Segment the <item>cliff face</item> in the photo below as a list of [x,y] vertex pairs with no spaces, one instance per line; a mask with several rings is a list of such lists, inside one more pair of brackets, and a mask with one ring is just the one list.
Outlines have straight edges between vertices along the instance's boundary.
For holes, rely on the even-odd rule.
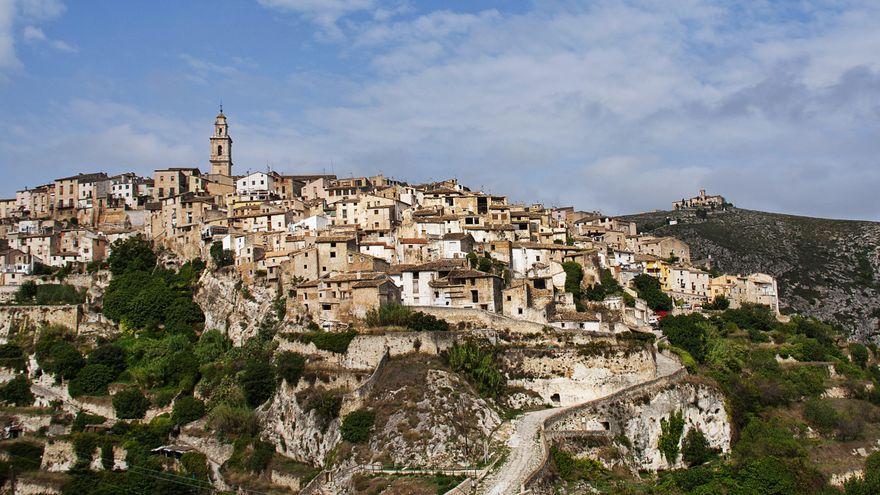
[[697,428],[703,432],[709,442],[710,447],[726,452],[730,449],[731,439],[731,426],[725,409],[724,398],[720,391],[705,385],[689,383],[680,383],[653,396],[645,403],[638,399],[624,402],[619,405],[618,417],[627,418],[621,425],[623,434],[632,442],[632,453],[637,469],[654,470],[686,467],[680,455],[675,462],[665,459],[658,448],[661,434],[661,419],[668,419],[673,413],[680,411],[684,419],[685,427],[679,443],[691,428]]
[[474,465],[482,459],[493,431],[501,422],[499,415],[489,403],[478,395],[472,386],[457,374],[445,370],[438,360],[424,356],[412,355],[390,360],[377,377],[376,384],[363,404],[376,412],[375,427],[368,444],[356,448],[355,456],[361,463],[376,463],[418,467],[427,469]]
[[263,437],[274,444],[277,451],[299,461],[323,466],[328,453],[340,440],[340,420],[336,418],[328,420],[322,418],[317,410],[306,411],[297,398],[297,389],[290,387],[285,381],[276,392],[273,398],[260,414]]
[[[733,208],[729,211],[711,214],[704,221],[686,212],[656,212],[622,217],[637,222],[639,229],[655,235],[670,235],[689,243],[693,260],[712,258],[714,264],[721,272],[734,273],[764,272],[778,278],[781,308],[838,323],[851,332],[853,338],[861,340],[876,339],[880,334],[880,243],[880,223],[863,221],[831,220],[770,213]],[[678,219],[678,225],[664,225],[667,217]]]
[[239,278],[233,270],[225,269],[214,272],[206,270],[200,279],[194,300],[201,308],[205,315],[205,329],[218,329],[227,334],[235,345],[240,345],[249,338],[255,336],[263,319],[272,312],[272,306],[275,296],[274,288],[254,285],[244,289]]

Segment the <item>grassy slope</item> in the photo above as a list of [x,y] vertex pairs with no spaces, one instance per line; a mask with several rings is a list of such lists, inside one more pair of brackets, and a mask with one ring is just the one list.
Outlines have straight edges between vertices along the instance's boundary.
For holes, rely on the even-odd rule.
[[[862,338],[878,334],[880,303],[880,262],[878,256],[880,241],[880,223],[872,222],[822,219],[753,211],[734,208],[727,212],[717,213],[702,221],[678,212],[656,212],[627,216],[655,235],[673,235],[690,244],[694,260],[712,257],[718,269],[723,272],[737,273],[766,272],[778,278],[781,305],[789,310],[840,323],[857,337]],[[681,223],[672,226],[662,224],[667,216],[681,217]]]

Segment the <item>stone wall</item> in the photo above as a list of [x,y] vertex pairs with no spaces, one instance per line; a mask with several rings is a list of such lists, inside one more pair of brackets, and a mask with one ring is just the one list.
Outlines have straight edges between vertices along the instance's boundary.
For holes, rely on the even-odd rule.
[[351,342],[346,354],[338,354],[318,349],[314,344],[291,340],[279,340],[279,351],[287,350],[314,357],[318,357],[326,363],[349,369],[373,371],[387,352],[391,358],[415,352],[428,355],[436,355],[452,346],[462,336],[457,332],[390,332],[381,334],[359,334]]
[[31,306],[0,306],[0,341],[6,343],[10,335],[21,329],[31,326],[50,325],[62,325],[77,333],[82,315],[80,305],[29,305]]
[[525,389],[538,394],[546,405],[569,406],[590,401],[652,378],[656,375],[656,365],[651,348],[647,346],[634,348],[609,344],[605,353],[584,354],[578,348],[570,347],[557,349],[512,347],[504,349],[501,354],[503,370],[508,376],[508,385]]

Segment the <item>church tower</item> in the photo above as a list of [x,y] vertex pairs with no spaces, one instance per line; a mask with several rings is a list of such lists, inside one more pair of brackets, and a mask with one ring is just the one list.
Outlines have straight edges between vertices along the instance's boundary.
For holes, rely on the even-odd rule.
[[220,111],[216,118],[214,126],[214,132],[210,139],[211,145],[210,164],[211,162],[211,174],[230,177],[232,168],[232,139],[229,135],[227,122],[221,106]]

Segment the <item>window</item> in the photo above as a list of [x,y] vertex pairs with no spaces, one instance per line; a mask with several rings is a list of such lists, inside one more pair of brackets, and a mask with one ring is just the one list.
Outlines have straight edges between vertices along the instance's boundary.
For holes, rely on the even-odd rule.
[[523,308],[518,308],[518,314],[521,315],[523,314]]
[[217,152],[218,155],[222,155],[223,153],[222,149],[222,145],[218,145]]
[[334,258],[336,257],[336,253],[335,251],[331,251],[330,254],[330,258]]

